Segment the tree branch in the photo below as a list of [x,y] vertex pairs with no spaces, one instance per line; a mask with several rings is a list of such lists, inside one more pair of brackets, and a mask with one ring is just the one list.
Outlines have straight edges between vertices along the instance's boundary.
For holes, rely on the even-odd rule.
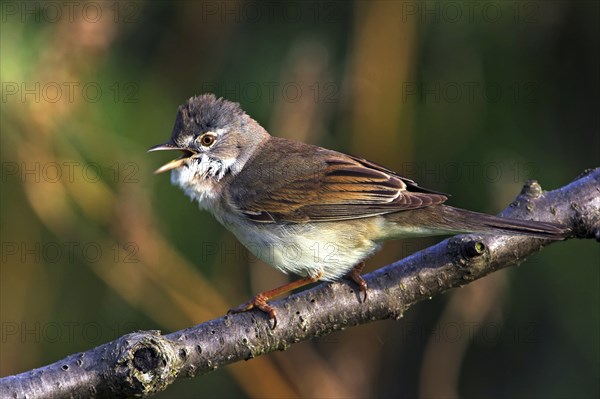
[[[266,315],[258,311],[226,316],[183,330],[166,335],[156,331],[142,331],[126,335],[114,341],[84,352],[72,355],[56,363],[21,374],[0,379],[0,397],[15,398],[112,397],[148,396],[163,390],[179,376],[190,377],[206,373],[228,364],[262,355],[277,350],[284,350],[292,344],[353,326],[387,318],[399,319],[410,306],[422,300],[478,279],[497,270],[519,263],[553,241],[521,236],[459,235],[364,276],[369,286],[369,300],[362,304],[353,285],[344,281],[324,284],[272,303],[277,309],[279,326],[272,331]],[[564,188],[545,193],[535,181],[528,182],[519,196],[501,215],[507,217],[559,222],[571,226],[574,237],[600,239],[600,168],[586,172]]]

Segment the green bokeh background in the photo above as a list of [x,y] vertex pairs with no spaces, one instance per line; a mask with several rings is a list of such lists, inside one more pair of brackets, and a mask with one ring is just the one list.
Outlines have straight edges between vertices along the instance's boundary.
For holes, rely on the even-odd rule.
[[[272,133],[358,155],[388,166],[428,187],[452,194],[451,205],[495,214],[509,204],[527,179],[537,179],[546,190],[563,186],[587,168],[600,166],[599,101],[599,5],[593,1],[509,2],[295,2],[179,1],[46,3],[3,1],[1,21],[1,239],[2,243],[0,377],[22,372],[90,348],[137,329],[159,329],[169,332],[219,316],[254,293],[287,281],[285,276],[250,258],[229,233],[170,184],[167,176],[152,176],[152,171],[170,158],[168,154],[145,154],[148,147],[168,139],[178,105],[193,95],[208,91],[235,101]],[[597,243],[572,240],[552,245],[522,264],[411,308],[402,320],[378,322],[346,331],[190,380],[179,381],[158,397],[456,397],[599,397],[600,256]],[[367,265],[372,270],[435,242],[436,238],[391,243]]]

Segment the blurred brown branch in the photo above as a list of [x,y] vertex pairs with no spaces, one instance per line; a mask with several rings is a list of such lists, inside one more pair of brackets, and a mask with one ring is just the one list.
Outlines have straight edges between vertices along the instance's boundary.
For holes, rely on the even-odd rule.
[[[360,303],[351,285],[344,282],[327,283],[274,303],[278,311],[279,327],[272,331],[265,315],[255,312],[227,316],[163,336],[157,331],[137,332],[85,352],[72,355],[56,363],[28,372],[0,379],[0,397],[52,398],[73,397],[113,397],[148,396],[163,390],[180,375],[189,377],[207,373],[228,364],[249,359],[278,350],[285,350],[289,345],[357,325],[389,318],[401,319],[404,311],[417,302],[478,279],[497,270],[520,263],[530,255],[553,242],[529,237],[461,235],[449,239],[365,276],[370,288],[368,303]],[[529,182],[518,197],[501,215],[506,217],[531,218],[568,224],[577,238],[594,238],[600,242],[600,168],[586,172],[566,187],[544,193],[536,182]]]

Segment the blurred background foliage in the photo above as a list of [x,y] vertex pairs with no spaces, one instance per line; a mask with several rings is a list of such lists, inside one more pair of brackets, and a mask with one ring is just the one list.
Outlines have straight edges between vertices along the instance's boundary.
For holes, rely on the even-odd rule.
[[[2,245],[0,375],[5,376],[38,367],[139,329],[177,330],[219,316],[257,292],[285,282],[288,277],[255,260],[209,214],[200,212],[165,176],[152,176],[152,171],[169,159],[167,154],[145,154],[146,149],[169,138],[177,107],[191,96],[209,91],[236,101],[273,134],[353,153],[390,167],[428,187],[453,194],[450,204],[494,214],[509,204],[526,180],[536,178],[546,190],[563,186],[587,168],[599,166],[599,7],[596,1],[466,2],[340,2],[130,1],[83,2],[3,1],[1,20],[1,241]],[[176,384],[159,397],[457,397],[599,397],[599,254],[597,243],[572,241],[552,245],[517,268],[508,269],[412,308],[401,321],[386,321],[358,327]],[[366,265],[372,270],[435,242],[438,238],[391,242]]]

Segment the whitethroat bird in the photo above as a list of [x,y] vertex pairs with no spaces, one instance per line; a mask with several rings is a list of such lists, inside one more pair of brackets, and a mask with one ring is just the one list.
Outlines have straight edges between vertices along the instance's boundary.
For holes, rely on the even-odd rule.
[[171,182],[179,187],[202,208],[212,213],[252,254],[283,272],[292,272],[304,278],[275,289],[258,294],[251,301],[229,312],[242,312],[256,307],[269,314],[274,329],[277,323],[275,309],[266,302],[273,297],[319,280],[331,281],[347,275],[358,284],[366,300],[367,286],[360,273],[366,259],[379,249],[384,241],[405,237],[463,233],[506,234],[523,234],[549,239],[564,239],[568,233],[566,226],[550,223],[502,218],[443,205],[448,195],[418,186],[415,182],[370,161],[320,147],[271,136],[263,127],[243,111],[238,104],[209,94],[191,98],[179,108],[170,141],[151,147],[148,151],[179,150],[183,156],[160,167],[155,173],[171,171]]

